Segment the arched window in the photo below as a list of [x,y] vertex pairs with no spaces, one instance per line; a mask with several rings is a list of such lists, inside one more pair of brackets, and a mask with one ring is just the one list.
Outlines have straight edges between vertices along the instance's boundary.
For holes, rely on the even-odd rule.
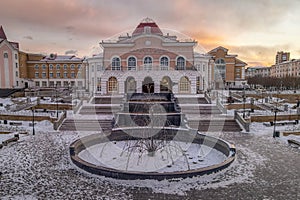
[[129,57],[128,60],[128,70],[136,70],[136,58],[134,57]]
[[177,60],[177,70],[185,70],[185,59],[182,57],[178,57]]
[[152,58],[148,56],[144,58],[144,70],[152,70]]
[[116,78],[117,77],[110,77],[108,81],[108,93],[110,93],[117,92],[118,90],[118,82]]
[[172,82],[170,78],[166,76],[164,76],[161,81],[160,84],[160,92],[168,92],[172,91],[172,85],[171,81]]
[[120,70],[120,58],[116,57],[115,56],[112,60],[112,70]]
[[8,53],[4,53],[3,57],[4,55],[4,58],[8,58]]
[[160,64],[161,70],[168,70],[169,63],[169,59],[166,57],[162,57],[160,60]]
[[128,93],[132,93],[136,91],[136,82],[134,78],[132,77],[128,77],[126,80],[126,91],[124,92]]
[[226,61],[225,63],[224,59],[217,59],[215,62],[215,67],[214,74],[215,80],[220,80],[225,81],[226,77]]
[[185,76],[180,79],[179,90],[180,93],[189,93],[190,91],[190,82],[188,78],[188,77]]

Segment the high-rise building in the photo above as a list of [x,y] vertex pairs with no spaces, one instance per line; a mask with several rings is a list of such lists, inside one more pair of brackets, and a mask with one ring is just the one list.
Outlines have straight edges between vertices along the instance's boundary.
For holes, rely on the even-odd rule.
[[286,52],[280,51],[281,52],[277,52],[276,56],[276,60],[275,64],[278,64],[283,62],[291,60],[290,59],[290,52]]

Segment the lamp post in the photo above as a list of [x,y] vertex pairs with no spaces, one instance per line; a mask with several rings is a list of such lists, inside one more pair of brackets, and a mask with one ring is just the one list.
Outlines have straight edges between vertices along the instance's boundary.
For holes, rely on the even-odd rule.
[[277,115],[278,109],[277,108],[278,104],[278,100],[279,90],[277,92],[277,100],[275,105],[276,105],[274,109],[274,123],[273,121],[274,125],[273,134],[273,138],[277,137],[276,130],[276,125]]
[[58,99],[57,86],[57,82],[56,85],[56,113],[57,115],[56,116],[58,120]]
[[245,92],[245,82],[241,83],[243,84],[243,118],[245,118],[245,103],[246,99]]
[[32,108],[32,128],[33,126],[32,134],[35,135],[35,130],[34,123],[35,125],[34,116],[34,109],[32,106],[31,110]]

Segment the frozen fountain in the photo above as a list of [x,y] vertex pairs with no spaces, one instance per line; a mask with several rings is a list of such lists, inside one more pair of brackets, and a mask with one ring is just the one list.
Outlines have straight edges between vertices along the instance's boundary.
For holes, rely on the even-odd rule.
[[70,146],[71,161],[79,167],[91,173],[115,178],[126,179],[156,179],[158,180],[176,178],[183,178],[212,173],[223,169],[230,165],[235,159],[235,147],[221,139],[202,134],[195,130],[189,128],[184,115],[180,113],[180,109],[172,93],[153,94],[146,94],[134,93],[127,95],[121,112],[116,113],[112,125],[112,130],[101,135],[95,134],[74,141]]

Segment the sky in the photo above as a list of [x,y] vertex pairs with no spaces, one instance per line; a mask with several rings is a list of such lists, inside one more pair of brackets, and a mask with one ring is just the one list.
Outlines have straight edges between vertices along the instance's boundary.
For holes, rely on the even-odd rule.
[[237,54],[238,58],[248,63],[248,66],[269,66],[275,63],[276,51],[286,51],[291,52],[291,58],[300,59],[300,42],[299,38],[300,32],[300,1],[296,0],[178,0],[1,0],[0,11],[0,24],[4,29],[8,40],[19,42],[21,50],[30,53],[39,53],[48,54],[52,53],[63,54],[74,54],[80,57],[89,56],[100,52],[99,42],[126,32],[131,33],[134,29],[144,18],[148,17],[154,20],[160,28],[177,31],[198,41],[198,45],[208,51],[219,46],[229,49],[229,54]]

